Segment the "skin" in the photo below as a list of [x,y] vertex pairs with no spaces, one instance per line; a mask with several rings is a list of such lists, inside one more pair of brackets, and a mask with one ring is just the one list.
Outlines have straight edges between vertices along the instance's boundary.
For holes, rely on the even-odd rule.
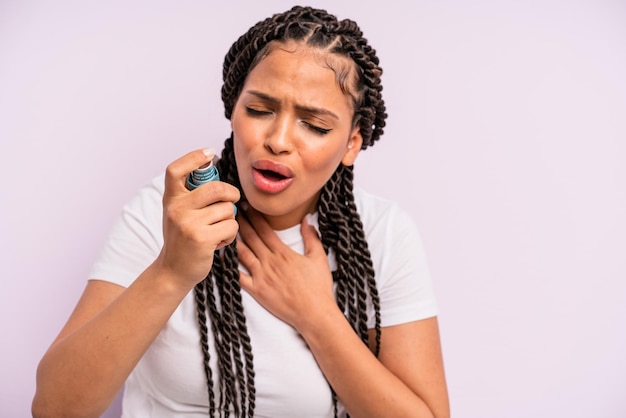
[[[446,417],[450,415],[436,318],[383,328],[379,359],[361,342],[337,306],[332,289],[332,276],[327,258],[317,233],[303,218],[315,210],[320,188],[330,177],[338,164],[353,165],[363,141],[357,128],[351,128],[353,110],[349,98],[343,94],[336,83],[334,71],[320,64],[319,51],[290,45],[283,49],[278,49],[265,59],[251,72],[233,112],[233,131],[235,135],[235,149],[242,187],[250,205],[239,220],[241,239],[237,241],[240,260],[247,268],[251,275],[241,274],[241,286],[272,313],[298,330],[308,344],[320,367],[351,415],[357,417]],[[268,196],[254,187],[248,167],[257,158],[286,162],[296,174],[292,186],[279,194]],[[305,254],[297,254],[279,240],[273,230],[295,225],[300,223],[305,245]],[[320,138],[308,124],[320,123],[331,131]],[[300,108],[313,108],[323,110],[315,117],[301,113]],[[369,340],[374,341],[374,330]]]
[[[279,230],[299,224],[305,215],[315,211],[321,189],[335,171],[339,164],[352,165],[357,158],[362,141],[359,129],[351,126],[353,111],[351,103],[337,86],[334,72],[318,63],[320,51],[304,48],[298,48],[292,43],[283,48],[278,48],[259,63],[249,75],[234,108],[231,120],[234,137],[234,147],[239,176],[244,193],[250,205],[260,211],[274,229]],[[287,166],[293,174],[293,181],[285,191],[275,194],[265,193],[254,185],[252,170],[253,162],[267,160]]]
[[[190,192],[183,186],[187,173],[209,161],[213,155],[202,150],[191,152],[167,166],[164,200],[164,246],[158,257],[127,289],[107,282],[91,280],[68,321],[41,361],[37,373],[37,389],[32,407],[34,417],[98,417],[106,410],[130,373],[184,297],[204,278],[212,263],[214,250],[233,241],[238,231],[241,237],[237,242],[240,260],[251,274],[241,274],[241,287],[269,310],[299,331],[309,346],[321,369],[352,416],[357,417],[448,417],[449,409],[436,317],[383,329],[380,353],[378,358],[362,343],[336,305],[332,291],[332,277],[327,259],[316,231],[304,221],[305,214],[315,211],[320,189],[339,164],[352,165],[357,158],[362,139],[358,128],[352,126],[353,109],[350,101],[337,86],[333,71],[321,63],[319,52],[291,44],[274,50],[251,71],[233,110],[232,123],[236,159],[243,190],[247,200],[237,220],[233,218],[232,204],[240,199],[239,191],[226,183],[214,182]],[[279,193],[269,193],[256,186],[253,166],[259,161],[270,161],[288,168],[293,177],[290,186]],[[303,256],[294,252],[280,241],[273,231],[300,224],[305,246]]]
[[43,357],[37,369],[37,386],[32,405],[32,417],[99,417],[108,408],[130,373],[183,299],[205,275],[212,265],[214,251],[235,239],[239,226],[233,216],[233,204],[240,199],[239,191],[228,183],[212,182],[191,192],[185,188],[186,174],[210,161],[214,155],[197,150],[182,157],[169,165],[166,171],[163,205],[164,246],[156,259],[127,289],[111,283],[97,280],[89,281],[75,309],[62,330]]

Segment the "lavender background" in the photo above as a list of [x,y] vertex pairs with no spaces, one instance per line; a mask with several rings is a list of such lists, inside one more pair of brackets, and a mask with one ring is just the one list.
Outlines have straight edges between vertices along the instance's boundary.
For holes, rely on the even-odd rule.
[[[440,320],[453,415],[462,418],[593,417],[626,417],[626,155],[626,3],[619,1],[578,0],[390,2],[321,0],[308,2],[358,21],[381,57],[390,118],[383,140],[357,160],[358,185],[399,202],[411,212],[422,231],[441,308]],[[0,2],[0,273],[4,289],[0,293],[0,417],[29,417],[38,361],[65,321],[83,289],[91,265],[122,204],[171,161],[189,150],[206,146],[220,147],[229,130],[219,99],[222,58],[231,42],[257,20],[292,6],[293,2],[122,0],[104,2],[5,0]],[[120,416],[117,402],[105,416]]]

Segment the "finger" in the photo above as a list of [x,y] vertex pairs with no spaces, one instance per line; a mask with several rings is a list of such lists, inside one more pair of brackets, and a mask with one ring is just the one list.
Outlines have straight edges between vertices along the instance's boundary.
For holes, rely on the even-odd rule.
[[243,273],[240,269],[239,272],[239,280],[241,288],[248,292],[248,293],[253,294],[254,287],[254,283],[252,277],[244,272]]
[[234,204],[230,202],[221,202],[221,201],[200,208],[192,214],[191,214],[198,223],[204,225],[213,225],[226,220],[235,220]]
[[216,223],[210,226],[210,233],[213,239],[216,244],[216,250],[224,246],[231,244],[235,240],[238,231],[239,225],[237,221],[233,219],[228,219]]
[[[241,264],[254,276],[254,273],[260,265],[260,262],[250,248],[239,238],[236,243],[238,254],[238,259]],[[244,275],[249,277],[249,281],[253,280],[250,275],[246,274],[240,270],[240,276]]]
[[[239,234],[241,238],[237,243],[241,242],[242,245],[256,257],[258,257],[263,254],[263,251],[269,251],[264,243],[259,236],[257,232],[253,227],[246,216],[239,215],[238,219],[239,225]],[[240,255],[240,262],[241,260],[241,253]]]
[[245,214],[256,233],[266,248],[273,252],[286,247],[266,220],[260,213],[250,206],[246,206]]
[[313,225],[309,224],[307,216],[304,217],[301,223],[301,231],[303,239],[304,245],[304,254],[308,256],[326,256],[320,237],[317,231]]
[[186,179],[189,173],[213,160],[216,154],[216,151],[210,148],[206,148],[193,151],[181,157],[168,165],[165,178],[165,194],[167,195],[174,194],[175,195],[187,190],[185,185]]
[[212,205],[218,202],[224,202],[229,204],[231,215],[234,215],[234,210],[232,206],[240,200],[240,191],[235,187],[227,183],[219,181],[212,181],[201,186],[192,191],[188,191],[189,199],[189,204],[193,207],[199,208]]

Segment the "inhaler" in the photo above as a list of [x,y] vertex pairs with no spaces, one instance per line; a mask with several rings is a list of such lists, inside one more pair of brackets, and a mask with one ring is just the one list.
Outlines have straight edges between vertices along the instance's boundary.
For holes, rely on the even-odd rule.
[[219,173],[213,162],[209,162],[209,163],[197,169],[190,173],[187,179],[186,185],[189,190],[193,190],[202,185],[208,182],[213,181],[220,181]]
[[[209,182],[214,181],[220,181],[219,171],[212,161],[207,164],[195,170],[188,175],[186,183],[187,189],[193,190],[202,185]],[[233,204],[234,208],[234,215],[236,218],[237,212],[237,206]]]

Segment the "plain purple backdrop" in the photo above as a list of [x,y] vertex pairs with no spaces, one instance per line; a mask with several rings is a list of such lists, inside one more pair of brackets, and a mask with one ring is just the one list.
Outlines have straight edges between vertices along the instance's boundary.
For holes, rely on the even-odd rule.
[[[362,154],[356,163],[358,184],[370,191],[399,201],[413,216],[422,232],[439,300],[442,337],[453,415],[462,418],[591,417],[626,417],[626,200],[626,5],[619,1],[490,1],[334,2],[329,0],[309,2],[358,21],[381,57],[389,121],[382,141]],[[38,361],[71,312],[85,284],[91,264],[120,208],[136,190],[180,155],[205,145],[219,148],[230,132],[219,99],[222,57],[233,40],[259,19],[290,7],[293,2],[122,0],[102,2],[24,0],[0,2],[0,276],[5,284],[0,297],[0,417],[29,417]],[[105,416],[120,416],[117,402]]]

